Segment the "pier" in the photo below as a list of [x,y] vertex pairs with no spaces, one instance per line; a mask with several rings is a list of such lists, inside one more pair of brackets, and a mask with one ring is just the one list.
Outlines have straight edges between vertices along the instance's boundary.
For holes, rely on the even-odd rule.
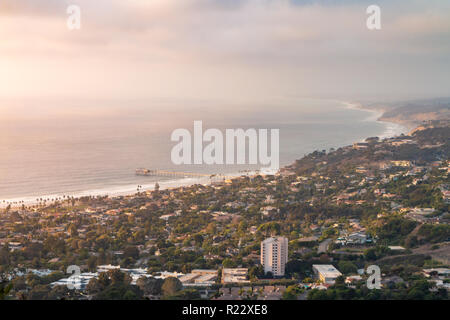
[[144,168],[138,168],[135,173],[139,176],[147,176],[164,177],[187,178],[206,178],[210,179],[211,183],[214,182],[216,183],[234,179],[240,176],[248,176],[254,174],[259,174],[260,170],[253,171],[247,170],[240,170],[239,173],[241,175],[235,175],[213,174],[198,173],[188,172],[172,171],[164,170],[152,170]]
[[208,178],[212,179],[214,178],[221,179],[225,179],[232,178],[218,174],[204,174],[200,173],[184,172],[180,172],[161,170],[153,170],[141,168],[138,169],[136,169],[136,175],[143,176],[149,176],[168,177],[189,178],[189,177],[196,178]]

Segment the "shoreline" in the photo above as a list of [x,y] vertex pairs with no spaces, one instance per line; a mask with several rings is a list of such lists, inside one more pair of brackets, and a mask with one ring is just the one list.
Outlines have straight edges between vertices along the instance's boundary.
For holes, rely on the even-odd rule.
[[[374,121],[386,124],[387,126],[391,125],[393,127],[395,126],[399,129],[395,130],[396,135],[400,135],[402,133],[407,134],[416,128],[420,124],[413,121],[403,121],[390,118],[385,118],[383,117],[387,110],[379,107],[375,108],[370,108],[365,106],[361,103],[357,102],[341,102],[349,109],[358,110],[373,113],[374,117],[373,121]],[[386,138],[391,137],[387,134],[384,135],[379,138]]]
[[[103,189],[93,189],[70,193],[72,194],[60,193],[37,196],[28,196],[6,199],[2,199],[0,203],[0,208],[4,208],[11,204],[11,208],[20,208],[24,205],[27,206],[34,205],[45,202],[48,205],[60,200],[60,202],[71,198],[77,199],[90,196],[95,197],[107,196],[113,198],[123,196],[134,196],[137,192],[137,185],[136,184],[122,185],[114,187],[110,187]],[[192,186],[197,184],[206,185],[210,185],[212,182],[210,178],[206,177],[190,177],[186,178],[181,178],[173,180],[159,181],[141,185],[141,188],[139,192],[153,191],[157,182],[160,186],[160,190],[168,190]],[[236,173],[228,173],[226,177],[239,177],[244,175],[240,172]],[[258,173],[252,171],[247,173],[247,176],[253,176]],[[37,199],[42,199],[42,201],[37,201]]]
[[[75,192],[71,194],[59,193],[37,196],[28,196],[6,199],[2,199],[0,203],[0,208],[4,208],[9,205],[13,208],[19,208],[23,205],[27,206],[39,204],[43,202],[36,199],[46,200],[46,204],[51,204],[57,201],[62,201],[68,198],[79,198],[89,196],[95,197],[100,196],[116,197],[123,196],[132,196],[136,194],[137,190],[137,184],[132,185],[122,185],[114,187],[110,187],[103,189],[93,189]],[[398,122],[383,120],[382,116],[386,110],[380,109],[372,109],[366,108],[361,104],[356,102],[340,101],[336,101],[347,109],[362,111],[372,114],[362,121],[378,122],[385,124],[385,131],[379,135],[380,139],[396,136],[406,133],[412,130],[405,125]],[[206,177],[199,177],[195,178],[185,178],[163,181],[157,181],[143,185],[139,192],[153,191],[156,183],[160,184],[160,190],[167,190],[196,185],[196,184],[209,185],[212,183],[211,179]],[[227,173],[227,176],[234,177],[239,177],[244,174],[239,173]],[[249,171],[248,176],[253,176],[258,173]],[[290,164],[279,168],[289,167]]]

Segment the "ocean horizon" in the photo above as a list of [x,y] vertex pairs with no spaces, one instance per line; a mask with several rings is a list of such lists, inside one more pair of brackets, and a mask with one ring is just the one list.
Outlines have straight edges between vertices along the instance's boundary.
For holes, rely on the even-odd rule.
[[296,99],[280,103],[254,104],[244,103],[230,112],[222,105],[211,107],[209,102],[201,102],[185,107],[190,112],[183,112],[178,103],[148,106],[143,104],[110,107],[109,112],[100,112],[107,107],[87,104],[73,104],[62,112],[49,111],[44,108],[11,120],[11,115],[3,115],[0,121],[0,176],[0,205],[33,204],[39,199],[106,195],[113,196],[136,193],[138,185],[142,186],[141,191],[152,190],[157,181],[162,189],[209,182],[209,178],[167,178],[135,175],[135,169],[139,168],[237,176],[245,172],[250,173],[262,168],[256,165],[174,165],[170,159],[170,150],[177,143],[170,141],[171,132],[178,128],[192,129],[193,121],[202,119],[204,128],[233,129],[239,128],[280,129],[280,167],[287,166],[312,151],[338,148],[374,136],[384,138],[406,133],[407,129],[400,124],[378,121],[380,111],[368,110],[351,103],[332,100]]

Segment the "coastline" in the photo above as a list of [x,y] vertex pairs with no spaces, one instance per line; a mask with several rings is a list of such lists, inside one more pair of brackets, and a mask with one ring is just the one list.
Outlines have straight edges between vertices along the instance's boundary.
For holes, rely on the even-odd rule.
[[380,138],[386,138],[402,134],[406,134],[414,129],[420,124],[413,121],[408,121],[391,118],[385,118],[384,115],[387,111],[387,110],[380,107],[374,108],[370,108],[358,102],[341,102],[349,109],[358,110],[367,112],[372,113],[371,120],[385,124],[387,128],[386,133],[380,136]]
[[[137,190],[137,184],[132,184],[128,185],[119,185],[115,187],[109,187],[102,189],[93,189],[74,192],[70,194],[60,193],[37,196],[29,196],[5,199],[0,202],[0,209],[10,205],[14,208],[19,208],[23,205],[35,205],[41,203],[40,199],[46,200],[46,205],[69,198],[79,198],[89,196],[107,196],[111,197],[128,196],[132,196],[136,194]],[[362,111],[369,113],[369,116],[363,121],[384,123],[385,131],[378,136],[382,139],[399,135],[411,131],[408,127],[401,123],[381,119],[386,110],[380,109],[370,109],[359,103],[342,101],[336,101],[347,109]],[[212,181],[206,177],[199,177],[158,181],[161,190],[168,190],[191,186],[198,184],[205,185],[210,185]],[[141,185],[141,192],[150,191],[154,190],[155,182]],[[242,176],[242,173],[228,173],[227,176],[234,177]],[[258,173],[249,171],[248,176],[253,176]],[[303,157],[299,154],[299,158]]]
[[[50,204],[70,198],[79,198],[91,196],[93,197],[102,196],[114,197],[125,196],[134,196],[137,191],[137,184],[130,184],[128,185],[122,185],[115,187],[110,187],[103,189],[94,189],[77,192],[69,194],[61,193],[38,196],[29,196],[13,198],[1,200],[0,204],[0,208],[4,208],[9,205],[13,208],[19,208],[23,205],[35,205],[45,201],[46,204]],[[160,186],[160,190],[168,190],[192,186],[197,184],[206,185],[211,185],[211,179],[207,177],[189,177],[180,179],[161,181],[157,181],[147,184],[142,184],[140,192],[153,191],[157,182]],[[239,173],[231,173],[227,174],[227,177],[239,177],[244,174],[237,172]],[[256,172],[248,172],[247,176],[253,176],[257,174]]]

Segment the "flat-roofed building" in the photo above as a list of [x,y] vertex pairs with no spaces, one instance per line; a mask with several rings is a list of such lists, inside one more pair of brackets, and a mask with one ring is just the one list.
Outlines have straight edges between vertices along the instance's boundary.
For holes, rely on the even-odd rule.
[[97,266],[97,272],[99,273],[103,272],[107,272],[111,270],[116,270],[116,269],[120,270],[121,269],[119,265],[114,265],[108,264],[110,265],[103,265]]
[[195,279],[194,282],[197,284],[213,284],[217,278],[217,273],[215,274],[208,274],[202,275]]
[[180,277],[179,280],[184,284],[194,282],[192,281],[199,277],[199,275],[198,274],[188,273],[190,274],[186,274]]
[[391,164],[396,167],[410,167],[411,165],[411,161],[407,160],[395,160],[391,161]]
[[210,286],[215,283],[215,279],[216,280],[218,275],[218,271],[213,269],[194,269],[191,273],[181,276],[179,279],[185,287],[186,286]]
[[312,266],[314,274],[324,283],[330,284],[334,284],[337,277],[341,276],[343,274],[337,270],[333,265],[314,265]]
[[222,276],[221,280],[223,284],[230,283],[247,283],[251,282],[247,279],[248,268],[223,268],[222,271]]

